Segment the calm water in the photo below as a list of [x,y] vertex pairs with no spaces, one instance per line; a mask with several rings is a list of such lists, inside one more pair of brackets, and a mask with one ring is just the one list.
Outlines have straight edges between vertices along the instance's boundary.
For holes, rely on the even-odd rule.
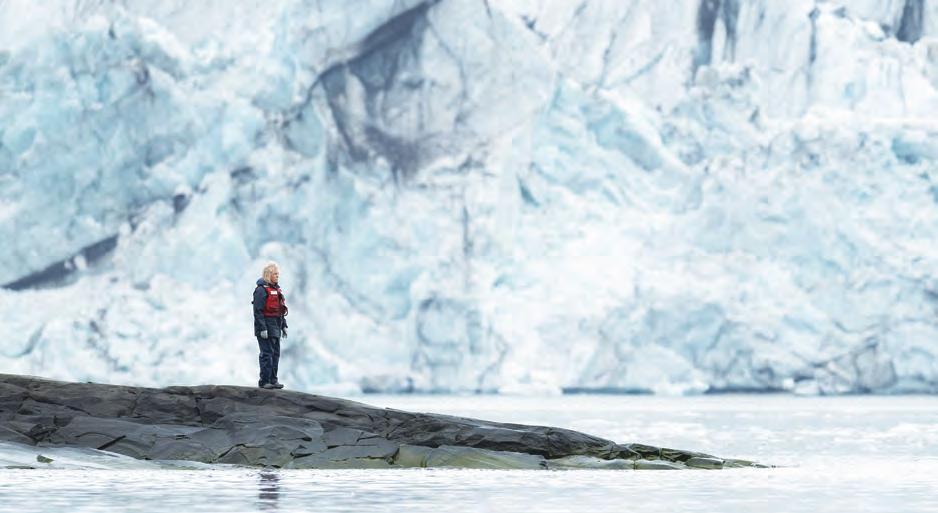
[[191,512],[284,511],[422,511],[445,512],[494,511],[504,512],[605,511],[846,512],[938,512],[938,397],[874,397],[800,398],[780,396],[731,396],[676,398],[616,396],[513,397],[367,396],[363,402],[402,409],[445,413],[504,421],[568,427],[613,439],[688,449],[776,464],[782,468],[708,471],[497,471],[457,470],[279,471],[219,467],[208,470],[0,470],[0,511],[182,511]]

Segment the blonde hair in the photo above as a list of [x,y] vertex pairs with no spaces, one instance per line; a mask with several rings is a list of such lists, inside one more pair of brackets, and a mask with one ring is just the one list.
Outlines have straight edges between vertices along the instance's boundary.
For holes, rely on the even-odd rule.
[[271,279],[273,272],[279,270],[278,264],[270,260],[264,267],[262,271],[262,279],[269,283],[272,283],[272,279]]

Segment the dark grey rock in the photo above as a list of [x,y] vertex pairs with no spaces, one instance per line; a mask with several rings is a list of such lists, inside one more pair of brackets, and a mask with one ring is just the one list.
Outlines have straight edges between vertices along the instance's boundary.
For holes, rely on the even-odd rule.
[[637,470],[679,470],[689,468],[680,462],[676,462],[664,460],[649,460],[641,459],[634,462],[634,468]]
[[619,458],[608,460],[587,456],[575,455],[546,461],[548,468],[553,469],[602,469],[629,470],[635,468],[635,461],[628,459],[623,459]]
[[409,445],[401,445],[395,457],[395,462],[398,466],[411,468],[412,467],[426,467],[426,463],[427,459],[434,448],[430,447]]
[[[190,438],[174,439],[168,439],[164,438],[156,441],[147,451],[146,453],[136,457],[141,459],[146,458],[157,460],[179,460],[194,461],[206,463],[217,461],[220,455],[226,452],[211,449],[199,441]],[[121,454],[128,454],[126,451]]]
[[305,468],[332,469],[354,469],[377,468],[391,468],[397,466],[392,463],[384,459],[376,458],[355,458],[334,460],[318,455],[312,455],[292,460],[283,468],[296,468],[301,469]]
[[355,458],[369,458],[390,459],[395,455],[399,447],[398,445],[385,439],[374,439],[371,444],[353,445],[346,445],[338,446],[327,449],[319,455],[323,457],[334,460],[345,460]]
[[717,458],[701,457],[693,457],[684,462],[688,467],[706,469],[719,469],[723,468],[724,464],[723,460]]
[[6,420],[11,419],[24,401],[28,395],[27,391],[18,386],[10,384],[4,382],[0,382],[0,420]]
[[30,444],[34,443],[33,439],[18,431],[9,427],[0,426],[0,441]]
[[134,406],[132,416],[138,418],[145,418],[154,423],[171,424],[190,424],[201,422],[199,407],[194,396],[182,394],[148,393],[141,393]]
[[482,469],[543,469],[548,468],[545,459],[538,455],[504,451],[493,451],[468,447],[442,446],[432,449],[426,456],[422,466],[427,467],[467,468]]
[[700,453],[635,444],[621,444],[574,431],[548,427],[498,423],[444,415],[422,414],[378,408],[351,401],[289,391],[214,385],[157,389],[86,383],[64,383],[33,377],[0,374],[0,440],[42,447],[79,447],[117,453],[143,460],[170,460],[293,468],[351,468],[440,467],[536,469],[547,468],[709,468],[762,466],[745,460],[724,460]]

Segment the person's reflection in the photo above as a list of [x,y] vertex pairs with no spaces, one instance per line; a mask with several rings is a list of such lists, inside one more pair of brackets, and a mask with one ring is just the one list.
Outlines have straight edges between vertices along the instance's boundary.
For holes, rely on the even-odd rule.
[[278,507],[277,501],[278,501],[280,492],[279,487],[279,474],[275,472],[268,472],[259,473],[258,494],[259,504],[262,510],[269,511],[275,511]]

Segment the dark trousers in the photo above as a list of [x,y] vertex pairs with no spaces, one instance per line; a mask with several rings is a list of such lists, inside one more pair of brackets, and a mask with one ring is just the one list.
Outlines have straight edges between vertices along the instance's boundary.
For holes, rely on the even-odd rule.
[[260,375],[259,386],[268,383],[277,383],[278,379],[277,376],[280,353],[280,339],[271,337],[265,338],[257,337],[260,351],[259,358]]

